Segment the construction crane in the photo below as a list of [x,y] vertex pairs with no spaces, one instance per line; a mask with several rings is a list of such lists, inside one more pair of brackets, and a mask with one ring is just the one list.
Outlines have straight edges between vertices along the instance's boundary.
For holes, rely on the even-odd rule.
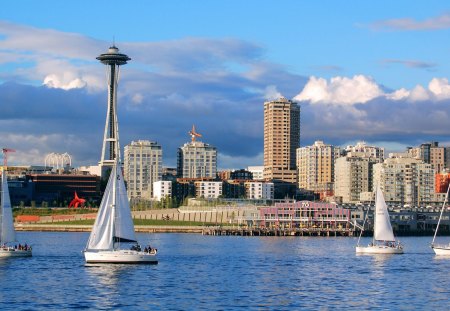
[[202,135],[196,132],[195,127],[195,125],[193,125],[191,131],[187,132],[190,134],[192,142],[195,142],[197,136],[198,137],[202,137]]
[[4,167],[7,167],[7,154],[11,152],[15,152],[17,150],[6,148],[2,148],[3,158],[3,163]]

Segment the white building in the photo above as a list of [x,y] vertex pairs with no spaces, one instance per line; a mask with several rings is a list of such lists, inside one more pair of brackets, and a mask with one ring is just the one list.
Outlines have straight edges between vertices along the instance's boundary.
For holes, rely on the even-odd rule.
[[379,159],[381,161],[383,161],[385,157],[385,149],[381,147],[373,146],[368,146],[365,142],[361,141],[356,144],[356,146],[352,146],[350,145],[348,146],[344,149],[346,153],[362,153],[367,154],[371,157]]
[[196,195],[197,198],[217,198],[222,195],[222,182],[214,181],[196,181],[195,183]]
[[385,200],[388,202],[402,204],[408,204],[412,206],[416,206],[425,205],[436,200],[434,193],[434,177],[435,171],[432,164],[425,163],[421,160],[412,158],[388,158],[382,163],[374,164],[374,184],[380,183],[380,186],[384,194]]
[[172,182],[170,181],[157,181],[153,183],[153,198],[158,201],[161,201],[162,198],[171,197],[172,195]]
[[248,166],[247,170],[253,174],[253,180],[264,180],[264,166]]
[[191,141],[178,148],[177,161],[177,176],[183,178],[201,178],[205,177],[216,178],[217,170],[217,152],[216,148],[208,144],[198,141]]
[[249,199],[270,199],[268,200],[274,199],[274,183],[270,182],[246,182],[245,185],[246,193],[246,197]]
[[138,141],[132,141],[130,145],[125,146],[124,159],[124,177],[127,182],[127,191],[129,198],[140,198],[150,200],[153,196],[153,183],[162,179],[162,148],[158,143],[146,140],[140,140]]

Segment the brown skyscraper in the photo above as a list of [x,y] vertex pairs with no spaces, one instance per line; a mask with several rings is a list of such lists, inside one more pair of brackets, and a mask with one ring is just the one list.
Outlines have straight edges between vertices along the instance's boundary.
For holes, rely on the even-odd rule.
[[277,100],[264,103],[264,179],[293,183],[297,183],[296,156],[296,150],[300,144],[300,108],[298,104],[285,98],[281,98]]

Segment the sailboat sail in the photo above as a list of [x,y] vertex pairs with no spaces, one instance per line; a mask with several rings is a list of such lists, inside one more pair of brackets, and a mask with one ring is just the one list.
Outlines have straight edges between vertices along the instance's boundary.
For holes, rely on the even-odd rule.
[[114,238],[116,242],[135,242],[137,241],[134,230],[134,226],[133,222],[128,198],[123,176],[121,168],[117,165],[116,172],[116,202],[115,217],[114,234]]
[[110,250],[114,248],[114,242],[136,242],[133,223],[127,195],[122,173],[119,165],[116,162],[110,175],[106,189],[88,242],[87,249],[100,250]]
[[390,221],[389,212],[388,214],[387,206],[385,202],[383,194],[379,186],[378,185],[376,196],[375,218],[374,239],[380,241],[395,241],[395,239]]
[[1,180],[2,180],[1,185],[1,191],[2,189],[1,198],[1,221],[0,240],[2,244],[16,241],[16,237],[13,218],[11,205],[8,185],[7,181],[6,170],[3,170]]

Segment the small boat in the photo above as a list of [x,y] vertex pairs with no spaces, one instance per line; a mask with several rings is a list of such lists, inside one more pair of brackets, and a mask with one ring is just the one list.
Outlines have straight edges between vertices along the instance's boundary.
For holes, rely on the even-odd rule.
[[0,216],[0,257],[32,257],[32,251],[31,246],[18,244],[13,245],[14,242],[16,242],[16,233],[14,227],[14,223],[7,180],[6,166],[2,168],[1,184],[1,193]]
[[367,246],[359,246],[359,239],[356,248],[356,253],[363,254],[403,254],[403,246],[396,240],[394,236],[386,203],[385,202],[384,197],[379,185],[378,186],[376,192],[375,204],[374,227],[373,241]]
[[148,246],[142,250],[136,239],[132,217],[122,172],[118,161],[116,160],[110,175],[108,182],[97,216],[84,252],[85,259],[87,263],[106,263],[129,264],[154,264],[158,263],[156,256],[157,250]]
[[448,201],[448,199],[450,188],[450,184],[449,184],[445,198],[440,214],[439,218],[435,232],[431,245],[431,247],[437,256],[438,255],[445,255],[450,256],[450,243],[445,245],[435,244],[436,237],[437,235],[441,220],[442,220],[443,213],[447,206],[446,205]]

